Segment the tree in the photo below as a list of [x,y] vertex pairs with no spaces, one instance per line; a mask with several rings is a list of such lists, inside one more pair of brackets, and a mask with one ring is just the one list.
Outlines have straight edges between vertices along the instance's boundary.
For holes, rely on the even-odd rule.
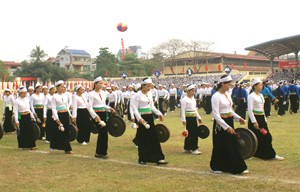
[[139,76],[143,74],[143,70],[144,70],[140,60],[138,59],[136,54],[125,54],[123,62],[119,64],[119,68],[120,72],[125,72],[130,73],[129,76]]
[[176,57],[177,55],[182,53],[186,50],[186,46],[185,42],[179,39],[172,39],[168,41],[163,43],[162,43],[156,47],[153,48],[152,51],[153,54],[161,54],[164,58],[164,60],[165,66],[169,66],[173,74],[175,74],[174,71],[174,67],[176,64]]
[[99,49],[99,54],[96,59],[96,69],[94,75],[95,77],[100,76],[104,77],[105,76],[116,76],[117,74],[117,60],[115,56],[115,55],[110,52],[109,52],[107,47],[105,47]]
[[194,72],[198,72],[200,69],[201,65],[198,65],[203,63],[207,64],[207,60],[208,58],[211,54],[212,49],[211,47],[213,44],[213,42],[198,41],[192,40],[191,41],[185,44],[186,49],[187,53],[191,59],[193,65],[194,71]]
[[163,70],[163,65],[164,59],[161,53],[152,54],[153,58],[144,60],[141,61],[143,68],[144,66],[143,75],[152,76],[154,71],[158,70],[161,71]]
[[71,73],[64,68],[52,65],[51,63],[45,62],[37,62],[29,63],[26,61],[22,61],[21,64],[21,69],[17,69],[14,74],[16,76],[23,77],[30,76],[37,77],[41,78],[42,81],[46,81],[50,80],[52,81],[63,80],[68,78],[71,77]]
[[9,74],[9,72],[4,63],[0,60],[0,79],[2,79],[2,81],[7,81],[11,78]]
[[33,49],[32,50],[30,56],[33,62],[41,62],[43,58],[47,56],[47,54],[39,47],[41,46],[37,46]]

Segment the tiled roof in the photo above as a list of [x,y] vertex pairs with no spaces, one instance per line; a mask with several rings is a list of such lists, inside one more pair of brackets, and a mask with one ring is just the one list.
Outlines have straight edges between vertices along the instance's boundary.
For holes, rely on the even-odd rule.
[[21,63],[17,63],[13,61],[3,61],[3,63],[7,66],[21,66]]
[[84,50],[69,49],[65,49],[67,52],[73,55],[89,56],[91,55]]

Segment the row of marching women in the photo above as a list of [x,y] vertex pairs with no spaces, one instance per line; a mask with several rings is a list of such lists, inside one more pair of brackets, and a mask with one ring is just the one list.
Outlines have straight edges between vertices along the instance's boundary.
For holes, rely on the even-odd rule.
[[[172,83],[168,89],[159,83],[157,90],[150,78],[144,78],[139,84],[131,84],[126,87],[122,87],[122,91],[114,84],[107,85],[101,77],[97,77],[94,81],[93,90],[88,90],[80,84],[76,85],[74,94],[68,92],[62,79],[49,87],[38,84],[33,88],[20,87],[18,91],[19,96],[15,98],[10,96],[10,90],[6,89],[4,101],[5,122],[10,122],[13,113],[17,129],[18,148],[35,150],[37,148],[33,131],[32,124],[35,123],[43,130],[40,139],[50,143],[50,152],[57,150],[62,150],[67,154],[73,154],[70,136],[71,123],[77,127],[78,131],[77,142],[83,145],[90,144],[90,135],[93,128],[97,129],[97,139],[94,157],[104,159],[108,158],[108,145],[109,119],[118,113],[121,117],[123,112],[127,113],[127,120],[132,121],[132,127],[137,129],[133,142],[137,147],[138,163],[144,165],[148,163],[167,164],[160,143],[159,136],[155,128],[155,118],[163,121],[168,109],[173,112],[177,106],[178,91]],[[270,112],[269,105],[272,101],[282,107],[288,98],[294,102],[299,100],[299,87],[292,81],[286,94],[280,83],[273,93],[268,85],[257,79],[252,80],[252,86],[248,84],[237,84],[236,88],[232,88],[232,77],[224,74],[215,84],[213,89],[209,84],[203,83],[198,88],[193,84],[184,85],[180,97],[180,120],[185,129],[186,136],[183,145],[183,152],[195,155],[201,154],[198,144],[198,137],[199,125],[203,124],[197,108],[198,100],[203,101],[206,115],[212,113],[214,122],[212,135],[213,145],[210,167],[213,173],[228,172],[233,174],[248,173],[248,168],[239,151],[237,131],[234,127],[234,119],[238,120],[241,124],[245,124],[246,110],[249,116],[248,127],[256,135],[258,142],[258,146],[254,156],[263,159],[270,159],[283,160],[283,157],[279,157],[272,146],[272,136],[268,127],[267,118]],[[235,102],[237,109],[231,108]],[[6,132],[14,130],[5,128]]]

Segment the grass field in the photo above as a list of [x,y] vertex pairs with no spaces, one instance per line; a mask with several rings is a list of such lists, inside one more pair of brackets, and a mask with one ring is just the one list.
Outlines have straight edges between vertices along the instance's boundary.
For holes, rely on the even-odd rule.
[[[173,113],[168,113],[163,123],[171,130],[171,138],[161,145],[166,158],[170,163],[166,166],[157,166],[153,164],[143,166],[137,165],[137,150],[131,141],[137,131],[131,128],[128,122],[126,132],[122,137],[118,138],[109,137],[108,160],[94,159],[96,135],[92,135],[90,145],[84,146],[72,141],[74,155],[66,155],[61,151],[57,151],[53,154],[49,154],[49,145],[42,141],[37,141],[38,151],[18,151],[16,134],[6,134],[0,141],[0,192],[39,191],[67,192],[72,191],[151,191],[300,191],[300,114],[293,115],[287,114],[283,117],[278,117],[273,110],[272,115],[268,120],[270,131],[273,137],[273,145],[278,155],[286,157],[284,161],[277,161],[273,160],[265,161],[255,158],[246,160],[250,173],[246,175],[214,174],[209,171],[209,164],[212,148],[212,139],[211,134],[206,140],[199,139],[199,147],[203,154],[196,156],[183,153],[183,138],[181,134],[183,128],[179,116],[179,110]],[[204,122],[211,130],[212,126],[211,115],[205,115],[202,109],[198,110]],[[234,127],[245,127],[236,123]]]

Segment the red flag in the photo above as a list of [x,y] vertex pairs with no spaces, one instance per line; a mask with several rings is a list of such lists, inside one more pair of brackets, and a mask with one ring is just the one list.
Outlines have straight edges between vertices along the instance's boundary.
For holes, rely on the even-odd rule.
[[244,69],[248,68],[247,67],[247,63],[248,62],[244,61]]
[[15,85],[15,89],[18,90],[18,83],[16,81]]
[[206,63],[205,69],[207,73],[208,71],[208,65]]
[[221,71],[221,65],[219,63],[218,67],[218,71]]
[[194,64],[193,69],[194,67],[194,73],[198,72],[197,71],[197,68]]
[[124,43],[123,38],[121,38],[121,42],[122,50],[122,61],[124,61]]
[[186,72],[183,70],[185,70],[184,67],[183,65],[182,72],[182,73]]
[[128,70],[128,76],[131,76],[131,72],[132,71]]
[[107,78],[108,76],[108,70],[107,68],[105,75]]
[[232,63],[231,65],[231,69],[234,69],[234,64]]
[[3,79],[5,82],[6,78],[6,74],[4,74]]

